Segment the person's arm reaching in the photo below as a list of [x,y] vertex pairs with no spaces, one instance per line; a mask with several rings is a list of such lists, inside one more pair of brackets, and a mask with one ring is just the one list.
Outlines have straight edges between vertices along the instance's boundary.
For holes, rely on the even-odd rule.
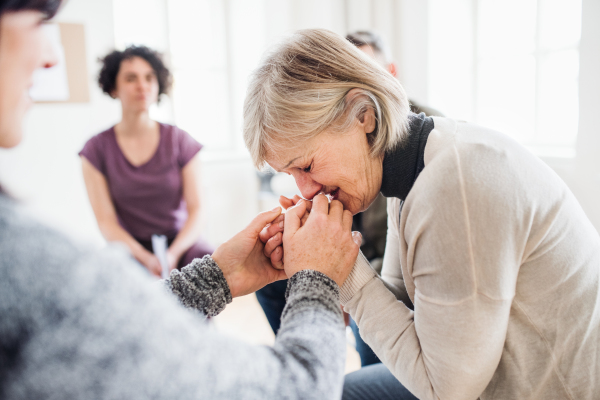
[[[272,351],[252,359],[254,364],[263,365],[263,369],[253,368],[249,375],[256,373],[260,377],[253,385],[255,391],[264,386],[273,388],[273,392],[263,392],[259,398],[335,399],[340,397],[344,363],[343,325],[339,305],[339,293],[338,284],[343,282],[358,251],[359,238],[350,234],[351,218],[338,201],[329,209],[326,199],[322,195],[317,202],[320,208],[304,230],[300,228],[301,218],[305,213],[306,204],[301,204],[286,214],[287,272],[291,277],[288,284],[287,304],[282,316],[282,324]],[[272,268],[270,261],[264,254],[264,245],[259,237],[262,228],[278,216],[278,209],[258,215],[248,227],[216,250],[212,257],[207,256],[178,271],[173,271],[165,283],[185,306],[199,310],[208,315],[216,315],[231,301],[232,296],[247,294],[258,289],[271,281],[285,277],[284,271]],[[272,224],[268,235],[284,229],[278,224]],[[333,255],[330,251],[332,242],[338,243]],[[243,394],[235,398],[246,398]],[[314,248],[317,243],[322,246]]]
[[[357,257],[355,246],[360,246],[360,234],[350,232],[351,222],[351,214],[343,209],[341,203],[336,202],[329,206],[324,196],[319,196],[317,202],[319,209],[306,229],[302,229],[303,222],[307,223],[306,202],[301,202],[284,215],[280,215],[281,209],[278,207],[271,211],[259,214],[245,229],[217,248],[213,255],[196,260],[179,271],[173,270],[165,283],[168,289],[177,296],[184,306],[196,309],[211,317],[218,314],[232,298],[252,293],[270,283],[293,275],[297,272],[306,269],[321,271],[341,285],[351,269],[346,264]],[[289,267],[285,270],[274,268],[266,250],[273,242],[272,238],[282,236],[288,243],[288,247],[295,247],[288,256]],[[326,242],[331,246],[338,246],[336,253],[343,254],[342,258],[322,264],[318,257],[324,254],[328,254]],[[283,234],[282,216],[287,222],[288,229]],[[341,235],[347,235],[346,241],[336,242]]]
[[[3,323],[28,333],[22,342],[28,358],[20,366],[26,381],[14,381],[10,387],[19,392],[6,392],[9,398],[35,398],[53,396],[59,398],[86,398],[92,393],[97,397],[171,399],[339,399],[341,395],[345,354],[345,338],[339,303],[338,286],[345,278],[343,271],[351,268],[358,251],[350,232],[351,219],[344,218],[340,207],[334,207],[332,213],[323,212],[302,228],[298,228],[300,219],[291,212],[286,213],[290,236],[286,236],[289,280],[287,303],[280,330],[273,347],[244,343],[227,336],[205,323],[204,319],[180,306],[174,296],[164,290],[164,286],[153,284],[122,250],[112,248],[91,252],[74,252],[59,235],[49,234],[45,228],[27,225],[10,236],[10,250],[28,260],[7,271],[11,295],[1,309],[10,311],[13,317],[3,319]],[[279,214],[278,209],[259,217],[214,254],[222,269],[210,263],[195,278],[192,273],[189,280],[196,280],[195,294],[178,293],[180,298],[205,297],[196,303],[205,313],[214,314],[226,303],[228,286],[234,295],[240,295],[282,276],[282,271],[272,268],[258,237],[261,228]],[[32,252],[24,238],[34,239],[40,247],[40,251]],[[172,288],[178,285],[173,277],[174,271],[170,282]],[[22,301],[21,293],[28,293],[27,301]],[[250,280],[251,274],[264,275]],[[315,242],[323,245],[310,249]]]
[[271,223],[279,218],[282,208],[278,207],[271,211],[261,213],[243,230],[217,248],[212,256],[206,256],[201,259],[196,259],[180,271],[174,269],[170,274],[169,279],[165,280],[165,285],[180,301],[184,306],[198,310],[209,316],[217,315],[234,297],[245,295],[253,292],[274,281],[288,278],[284,271],[272,267],[270,261],[263,253],[264,245],[259,237],[259,233],[267,226],[266,230],[272,235],[283,230],[279,225]]

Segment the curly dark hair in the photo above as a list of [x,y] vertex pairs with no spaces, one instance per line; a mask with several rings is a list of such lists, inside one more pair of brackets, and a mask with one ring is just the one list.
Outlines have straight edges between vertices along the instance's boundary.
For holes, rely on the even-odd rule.
[[0,14],[7,12],[11,12],[33,10],[42,12],[48,20],[53,17],[61,6],[61,0],[2,0],[0,3]]
[[131,59],[135,57],[140,57],[149,63],[155,72],[159,86],[159,100],[161,95],[169,92],[171,85],[171,74],[169,70],[165,65],[162,59],[162,55],[156,51],[145,46],[137,46],[133,45],[128,47],[123,51],[114,50],[98,61],[103,64],[98,77],[99,85],[103,92],[112,97],[112,93],[116,88],[116,78],[120,68],[122,61]]

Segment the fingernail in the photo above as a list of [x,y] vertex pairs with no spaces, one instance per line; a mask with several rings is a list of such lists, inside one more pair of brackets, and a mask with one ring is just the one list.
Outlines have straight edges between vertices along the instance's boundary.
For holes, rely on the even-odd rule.
[[278,206],[276,207],[271,211],[273,212],[278,210],[281,208]]
[[279,228],[283,228],[284,226],[284,221],[283,219],[280,223],[279,221]]
[[356,244],[360,246],[362,245],[362,235],[361,233],[357,231],[353,231],[352,233],[352,237]]

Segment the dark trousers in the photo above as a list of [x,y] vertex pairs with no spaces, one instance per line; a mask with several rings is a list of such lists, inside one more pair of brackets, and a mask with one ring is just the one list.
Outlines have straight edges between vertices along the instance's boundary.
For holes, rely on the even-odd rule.
[[399,382],[383,364],[379,363],[362,368],[345,376],[343,391],[342,400],[418,400],[414,395]]
[[354,320],[350,317],[350,326],[353,332],[355,338],[356,344],[356,350],[360,356],[361,362],[361,367],[363,367],[379,363],[381,362],[370,347],[365,343],[360,334],[358,326]]
[[257,299],[263,310],[274,333],[277,334],[281,323],[281,316],[286,303],[285,296],[288,280],[283,280],[274,282],[264,287],[256,292]]

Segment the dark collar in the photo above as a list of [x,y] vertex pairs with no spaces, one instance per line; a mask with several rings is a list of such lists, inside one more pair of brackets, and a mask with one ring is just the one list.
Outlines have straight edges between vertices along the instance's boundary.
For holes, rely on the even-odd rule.
[[402,200],[405,200],[418,176],[424,167],[424,155],[425,147],[429,133],[434,129],[434,123],[432,117],[426,117],[424,113],[418,114],[409,114],[409,129],[408,136],[396,146],[393,150],[386,152],[383,162],[383,172],[381,189],[381,193],[386,197],[396,197]]

